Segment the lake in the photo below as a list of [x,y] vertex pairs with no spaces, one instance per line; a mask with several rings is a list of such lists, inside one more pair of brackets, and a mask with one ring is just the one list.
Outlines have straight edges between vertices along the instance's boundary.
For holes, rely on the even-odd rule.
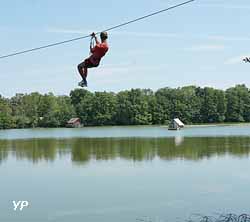
[[[0,222],[80,222],[84,221],[91,222],[174,221],[178,222],[186,220],[195,214],[210,215],[225,213],[249,213],[250,155],[250,125],[236,125],[230,126],[188,127],[180,131],[169,131],[163,126],[115,127],[91,127],[79,129],[40,129],[6,130],[0,131]],[[14,211],[12,201],[24,200],[29,202],[29,207]]]

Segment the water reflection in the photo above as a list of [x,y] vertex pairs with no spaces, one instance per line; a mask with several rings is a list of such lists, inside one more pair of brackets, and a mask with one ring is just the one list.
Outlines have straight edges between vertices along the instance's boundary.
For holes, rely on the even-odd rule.
[[157,157],[167,160],[177,159],[176,158],[196,161],[204,158],[208,158],[215,156],[230,154],[234,156],[241,157],[248,156],[250,152],[250,137],[203,137],[191,138],[176,137],[172,138],[98,138],[50,139],[40,139],[18,140],[0,140],[0,163],[7,159],[10,155],[18,160],[28,160],[36,163],[42,160],[49,161],[54,161],[58,156],[60,157],[71,156],[72,162],[79,163],[85,163],[92,159],[99,160],[107,160],[119,158],[135,161],[140,161],[151,160]]
[[184,140],[184,137],[182,135],[179,135],[175,136],[175,145],[178,146],[182,144]]

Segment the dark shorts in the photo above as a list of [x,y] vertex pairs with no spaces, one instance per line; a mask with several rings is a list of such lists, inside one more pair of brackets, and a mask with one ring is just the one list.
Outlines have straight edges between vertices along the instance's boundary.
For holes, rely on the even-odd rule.
[[92,63],[89,58],[87,59],[86,59],[81,63],[78,65],[78,67],[83,68],[91,68],[96,67],[100,64],[96,64],[98,65]]

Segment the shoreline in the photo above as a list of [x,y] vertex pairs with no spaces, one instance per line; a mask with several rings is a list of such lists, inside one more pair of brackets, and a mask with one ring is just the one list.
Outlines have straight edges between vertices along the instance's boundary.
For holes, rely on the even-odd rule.
[[206,123],[208,124],[195,124],[185,125],[185,127],[191,127],[189,128],[194,127],[213,127],[228,126],[250,126],[250,123],[210,123],[212,124]]
[[[132,127],[130,128],[137,127],[157,127],[168,128],[168,125],[105,125],[101,126],[86,126],[74,128],[66,127],[43,127],[25,128],[14,128],[4,129],[0,129],[0,131],[13,130],[30,130],[35,129],[33,130],[40,129],[76,129],[93,128],[116,127]],[[186,124],[184,128],[190,128],[207,127],[214,127],[239,126],[250,126],[250,122],[246,123],[211,123],[191,124]]]

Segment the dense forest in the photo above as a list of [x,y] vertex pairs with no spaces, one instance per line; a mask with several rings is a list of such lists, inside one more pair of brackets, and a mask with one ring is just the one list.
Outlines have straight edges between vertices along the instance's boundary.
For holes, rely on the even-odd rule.
[[56,96],[51,93],[43,95],[36,92],[28,94],[17,94],[11,98],[5,98],[0,95],[0,129],[17,128],[48,127],[64,127],[69,119],[75,117],[79,117],[85,126],[118,125],[138,125],[167,124],[172,118],[179,117],[185,124],[198,123],[246,122],[250,122],[250,90],[244,85],[237,85],[226,90],[221,90],[208,87],[203,88],[194,86],[188,86],[180,88],[164,88],[160,89],[155,92],[149,89],[134,89],[123,91],[117,93],[109,92],[90,92],[84,89],[76,89],[70,92],[70,96]]

